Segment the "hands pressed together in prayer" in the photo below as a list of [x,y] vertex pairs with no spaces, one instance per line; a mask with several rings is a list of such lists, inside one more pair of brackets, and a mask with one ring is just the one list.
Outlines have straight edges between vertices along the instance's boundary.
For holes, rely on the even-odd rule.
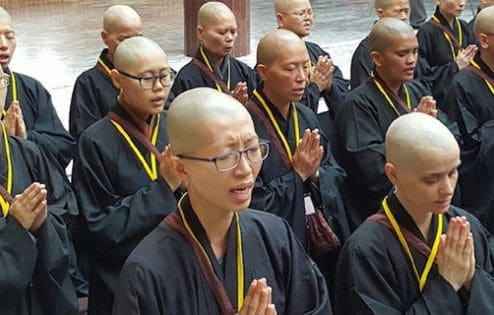
[[459,51],[457,56],[456,57],[455,62],[457,63],[458,67],[460,70],[468,66],[473,58],[476,54],[478,50],[478,49],[476,45],[471,44],[465,48]]
[[25,139],[27,138],[26,128],[25,125],[21,108],[18,101],[13,101],[11,105],[8,109],[4,118],[3,117],[3,122],[6,128],[8,135],[12,136],[16,136]]
[[318,61],[314,68],[312,70],[310,74],[310,81],[314,83],[318,86],[320,92],[325,91],[330,91],[332,86],[332,81],[335,68],[331,59],[327,56],[319,56]]
[[475,269],[474,243],[470,229],[470,225],[465,217],[455,217],[450,220],[447,233],[442,235],[436,259],[439,271],[442,277],[451,284],[457,292],[462,287],[470,292]]
[[257,280],[253,280],[250,285],[247,295],[244,300],[244,303],[238,314],[241,315],[275,315],[277,314],[275,306],[272,302],[272,288],[268,286],[265,278]]
[[167,183],[172,191],[174,192],[179,188],[182,183],[182,180],[178,177],[174,175],[171,169],[170,160],[172,156],[172,153],[168,145],[162,153],[161,152],[160,167],[160,174]]
[[318,169],[323,156],[324,150],[320,143],[320,139],[319,130],[317,129],[311,130],[305,129],[303,137],[294,154],[292,164],[293,168],[298,174],[304,182],[309,178],[315,181],[318,180],[319,173]]
[[10,206],[9,215],[13,217],[27,230],[33,232],[37,232],[38,230],[45,221],[47,217],[47,200],[46,202],[47,191],[44,184],[37,183],[33,183],[20,194],[16,195],[11,205]]
[[245,105],[247,102],[249,97],[248,94],[247,83],[245,82],[238,82],[237,85],[234,90],[233,90],[231,95],[240,102],[240,103]]
[[437,114],[436,103],[432,96],[424,96],[420,101],[419,105],[416,107],[414,111],[421,112],[429,115],[435,118],[437,118]]

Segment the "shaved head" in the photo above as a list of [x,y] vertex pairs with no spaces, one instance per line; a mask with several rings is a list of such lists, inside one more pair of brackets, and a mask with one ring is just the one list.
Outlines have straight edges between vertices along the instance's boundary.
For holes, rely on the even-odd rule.
[[208,144],[215,135],[210,132],[210,127],[212,122],[230,121],[234,117],[241,115],[251,116],[242,104],[235,99],[228,95],[211,88],[202,87],[186,91],[175,98],[170,107],[167,117],[167,132],[172,152],[176,155],[193,153],[203,146]]
[[275,0],[275,13],[285,13],[289,12],[294,8],[295,8],[306,5],[308,3],[310,7],[310,1],[308,0]]
[[415,35],[413,28],[408,24],[396,18],[384,18],[375,23],[370,33],[368,41],[369,45],[371,51],[376,51],[381,53],[385,51],[390,45],[392,38],[398,36],[406,36],[411,34]]
[[107,9],[104,14],[103,21],[103,30],[110,34],[118,31],[121,25],[132,25],[134,24],[141,25],[141,19],[138,13],[134,9],[129,6],[125,5],[114,5]]
[[392,122],[386,134],[385,147],[387,161],[393,164],[399,169],[413,167],[416,163],[420,163],[420,156],[425,152],[431,152],[437,154],[458,154],[459,148],[457,143],[454,137],[448,129],[437,119],[423,113],[416,112],[401,116]]
[[143,56],[151,54],[158,53],[163,54],[166,58],[166,55],[162,48],[156,43],[150,39],[141,36],[137,36],[124,40],[117,48],[115,52],[114,58],[114,62],[115,68],[124,71],[130,68]]
[[374,2],[374,6],[376,10],[380,9],[384,9],[385,10],[389,8],[399,1],[400,0],[375,0]]
[[11,16],[10,15],[4,8],[0,6],[0,18],[7,18],[11,20]]
[[215,1],[211,1],[206,3],[202,5],[198,12],[198,26],[206,27],[213,21],[215,16],[219,15],[224,16],[230,15],[234,16],[234,15],[230,8],[223,3]]
[[475,20],[474,29],[476,37],[478,38],[479,34],[482,33],[486,34],[490,34],[494,33],[494,6],[490,6],[480,11]]
[[278,58],[280,53],[283,51],[291,50],[291,48],[295,47],[304,46],[304,41],[294,33],[288,30],[282,29],[278,29],[272,31],[268,33],[262,37],[258,44],[257,51],[257,64],[269,65],[273,63]]

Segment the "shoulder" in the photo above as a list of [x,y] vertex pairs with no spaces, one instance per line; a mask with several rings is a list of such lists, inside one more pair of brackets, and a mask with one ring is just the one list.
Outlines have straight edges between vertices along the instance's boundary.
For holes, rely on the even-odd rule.
[[116,130],[109,120],[105,117],[103,117],[83,131],[78,141],[79,143],[98,142],[114,141],[115,139],[114,135]]
[[178,71],[176,79],[186,79],[188,75],[196,73],[200,73],[200,69],[193,63],[193,58],[191,61],[186,64]]
[[78,76],[76,80],[76,84],[79,83],[81,83],[90,80],[94,80],[94,78],[102,76],[104,76],[104,74],[94,66],[93,67],[88,69],[84,71]]
[[[41,150],[38,144],[29,140],[20,138],[18,137],[9,136],[9,142],[12,151],[17,151],[21,153],[24,157],[29,159],[29,161],[31,161],[35,158],[39,158],[43,155]],[[27,161],[28,165],[29,167],[29,164]]]
[[14,71],[16,81],[24,83],[27,87],[34,87],[37,89],[41,89],[46,91],[46,90],[43,85],[40,81],[28,75],[20,73]]
[[380,256],[387,252],[389,248],[396,245],[396,239],[393,235],[393,232],[387,227],[380,223],[368,219],[361,224],[352,234],[347,240],[342,251],[342,255],[357,255],[365,257],[376,257],[376,253],[381,253]]

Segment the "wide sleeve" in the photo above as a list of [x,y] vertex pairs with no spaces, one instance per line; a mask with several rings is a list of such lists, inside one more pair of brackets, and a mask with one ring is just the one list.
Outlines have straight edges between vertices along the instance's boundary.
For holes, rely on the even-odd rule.
[[75,139],[66,131],[57,114],[51,100],[51,97],[47,90],[38,83],[35,91],[36,95],[35,98],[38,108],[37,109],[37,117],[35,118],[34,125],[27,133],[27,138],[36,143],[46,152],[50,158],[54,158],[64,168],[66,167],[73,156],[73,152],[75,148]]
[[37,232],[37,246],[39,255],[33,279],[33,285],[38,288],[40,296],[44,302],[43,306],[48,314],[77,314],[78,308],[76,293],[69,275],[70,262],[69,249],[71,245],[63,220],[55,215],[49,214],[44,223]]
[[7,309],[16,305],[23,299],[26,290],[31,282],[38,255],[38,250],[34,240],[16,219],[11,216],[4,218],[0,218],[0,309]]
[[370,52],[367,46],[366,46],[361,42],[355,51],[352,56],[350,70],[350,88],[353,89],[363,83],[368,79],[373,67],[373,63],[370,56]]
[[97,249],[121,258],[126,258],[139,240],[152,230],[168,214],[176,208],[176,198],[164,179],[160,175],[156,181],[145,180],[140,177],[134,180],[142,182],[142,187],[137,184],[127,183],[129,189],[136,187],[134,192],[123,192],[118,186],[119,175],[126,171],[126,166],[130,170],[135,169],[134,165],[119,166],[117,156],[110,156],[113,152],[108,152],[83,133],[79,141],[78,156],[74,162],[73,185],[80,209],[94,244],[98,244]]
[[157,294],[157,290],[154,286],[156,279],[136,262],[132,262],[124,265],[120,278],[120,284],[114,300],[112,314],[118,315],[123,314],[143,315],[148,314],[164,314],[168,312],[173,312],[169,308],[174,306],[168,306],[168,310],[163,303],[163,299]]

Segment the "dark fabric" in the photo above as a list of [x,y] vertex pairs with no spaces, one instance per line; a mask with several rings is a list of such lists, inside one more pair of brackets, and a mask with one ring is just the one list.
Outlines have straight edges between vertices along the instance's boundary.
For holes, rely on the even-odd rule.
[[425,22],[427,18],[427,14],[424,0],[411,0],[409,1],[410,5],[410,23],[413,28],[418,28],[425,23]]
[[[131,149],[126,141],[111,122],[104,117],[84,131],[79,139],[77,155],[74,162],[73,185],[81,211],[81,233],[78,240],[80,245],[86,252],[92,264],[92,273],[90,277],[89,314],[110,314],[120,270],[125,260],[140,240],[152,230],[176,205],[175,197],[165,180],[160,175],[156,181],[151,181],[140,162]],[[162,112],[156,147],[162,152],[168,142],[165,128],[166,114]],[[131,135],[129,135],[146,160],[150,160],[150,154],[144,146]],[[121,106],[117,105],[111,109],[137,127]]]
[[[113,84],[110,76],[105,71],[101,65],[97,62],[94,66],[80,74],[76,80],[72,94],[69,116],[69,130],[71,135],[77,139],[85,129],[106,115],[111,106],[116,102],[118,94],[118,90]],[[110,69],[113,69],[113,65],[107,58],[108,50],[104,48],[99,57]]]
[[[418,56],[414,74],[414,79],[426,79],[431,82],[431,94],[437,102],[438,106],[442,108],[442,106],[452,78],[458,71],[458,65],[454,62],[450,62],[441,66],[431,67],[428,64],[425,58]],[[352,56],[351,65],[351,79],[350,83],[352,90],[367,80],[374,69],[374,65],[370,53],[370,49],[368,45],[368,37],[367,37],[361,41]]]
[[[158,227],[143,240],[128,259],[123,269],[118,292],[114,305],[113,314],[221,314],[220,309],[208,285],[191,247],[185,238],[162,222]],[[276,307],[278,314],[332,314],[324,280],[316,266],[305,253],[303,248],[291,231],[287,223],[273,215],[253,210],[246,210],[239,213],[244,263],[244,296],[250,283],[255,279],[266,278],[268,285],[272,287],[272,300]],[[199,221],[190,206],[186,205],[184,210],[188,215],[188,220],[192,229],[205,249],[218,277],[222,282],[235,309],[237,307],[236,236],[232,225],[228,234],[228,248],[223,260],[223,268],[214,255],[206,235]]]
[[[470,294],[463,289],[458,292],[440,275],[436,264],[433,265],[422,293],[420,292],[418,282],[413,271],[408,257],[403,250],[395,232],[378,222],[368,220],[361,225],[348,240],[343,249],[338,263],[335,314],[477,314],[490,314],[494,312],[492,297],[494,293],[494,243],[492,237],[474,216],[456,207],[452,207],[444,216],[443,234],[447,231],[449,219],[456,216],[465,216],[469,221],[474,240],[476,267]],[[425,240],[410,216],[395,197],[391,195],[387,201],[400,226],[407,228],[418,238]],[[419,271],[423,270],[427,257],[410,245],[412,255]],[[433,229],[436,224],[436,219],[433,223]]]
[[[454,61],[450,46],[444,35],[443,30],[438,27],[433,25],[430,23],[425,23],[420,28],[417,34],[417,36],[419,43],[419,55],[425,59],[431,67],[440,66]],[[463,35],[462,48],[466,48],[470,44],[476,44],[475,36],[466,22],[460,19],[460,23]],[[434,14],[439,20],[442,25],[450,30],[457,40],[459,40],[459,30],[455,21],[453,24],[454,28],[452,30],[448,23],[439,11],[438,6]]]
[[[459,181],[462,193],[462,207],[473,214],[493,233],[494,229],[494,196],[492,192],[494,188],[494,165],[491,161],[491,157],[494,153],[494,96],[488,87],[484,79],[469,70],[463,69],[455,76],[447,99],[448,107],[448,115],[457,122],[462,138],[460,174]],[[494,79],[494,74],[490,69],[480,58],[480,53],[474,59],[486,75]]]
[[[321,132],[320,140],[325,152],[319,167],[319,184],[311,184],[309,180],[304,183],[300,177],[290,166],[285,163],[283,158],[284,148],[280,149],[274,145],[275,141],[264,119],[250,109],[257,133],[261,139],[270,140],[270,153],[264,162],[255,185],[251,203],[251,207],[273,213],[287,220],[299,240],[305,245],[308,252],[312,254],[307,238],[307,219],[305,214],[304,195],[310,192],[317,207],[321,210],[332,229],[342,243],[350,233],[345,212],[345,207],[341,191],[346,175],[343,169],[337,164],[332,155],[328,140],[325,134]],[[261,91],[259,92],[267,103],[294,153],[295,149],[295,136],[292,114],[287,121]],[[320,129],[316,115],[307,107],[297,103],[296,108],[299,121],[299,131],[302,138],[305,129]],[[324,273],[324,276],[330,287],[334,279],[334,273]],[[260,111],[265,113],[255,97],[252,101],[259,107]],[[317,261],[329,262],[319,257]],[[336,259],[331,262],[336,265]]]
[[[27,133],[27,139],[37,143],[54,163],[58,163],[63,170],[72,158],[75,145],[75,140],[65,129],[62,124],[51,101],[51,97],[48,91],[44,88],[40,82],[26,75],[15,73],[17,88],[17,96],[24,120]],[[5,106],[6,111],[12,103],[12,89],[9,85]],[[10,74],[10,69],[6,69],[5,73]]]
[[[32,183],[36,181],[45,184],[47,189],[48,217],[36,234],[36,239],[31,235],[12,217],[0,218],[0,314],[77,314],[77,301],[75,291],[69,275],[70,271],[74,271],[75,257],[68,255],[73,253],[72,246],[66,227],[65,222],[70,225],[77,214],[77,204],[70,188],[53,165],[49,162],[38,146],[31,142],[14,137],[9,137],[10,148],[13,166],[13,182],[12,195],[20,193]],[[0,184],[6,186],[7,174],[5,153],[0,153]],[[6,148],[2,140],[1,149]]]
[[[336,159],[346,171],[348,176],[345,192],[345,200],[350,222],[353,229],[360,225],[367,217],[379,209],[381,200],[386,196],[392,186],[384,173],[385,158],[384,149],[385,134],[392,121],[398,117],[394,110],[379,91],[373,81],[370,79],[350,92],[336,115],[334,135],[336,139],[333,148]],[[412,109],[418,105],[421,98],[431,93],[428,85],[423,83],[427,81],[416,80],[405,84],[409,92]],[[457,125],[451,121],[440,110],[437,117],[458,137]],[[398,93],[402,100],[406,100],[403,85]],[[401,115],[407,113],[403,107],[394,104]]]
[[[214,81],[209,76],[203,72],[195,65],[191,61],[180,69],[171,88],[169,96],[165,107],[168,108],[172,101],[180,94],[188,90],[198,87],[207,87],[216,88]],[[220,69],[214,67],[215,74],[226,83],[228,76],[228,60],[230,63],[230,90],[234,90],[238,82],[245,82],[247,85],[249,99],[252,95],[252,91],[256,88],[257,78],[256,73],[247,65],[241,61],[233,57],[225,57],[223,64]],[[203,63],[205,63],[198,49],[195,58]]]

